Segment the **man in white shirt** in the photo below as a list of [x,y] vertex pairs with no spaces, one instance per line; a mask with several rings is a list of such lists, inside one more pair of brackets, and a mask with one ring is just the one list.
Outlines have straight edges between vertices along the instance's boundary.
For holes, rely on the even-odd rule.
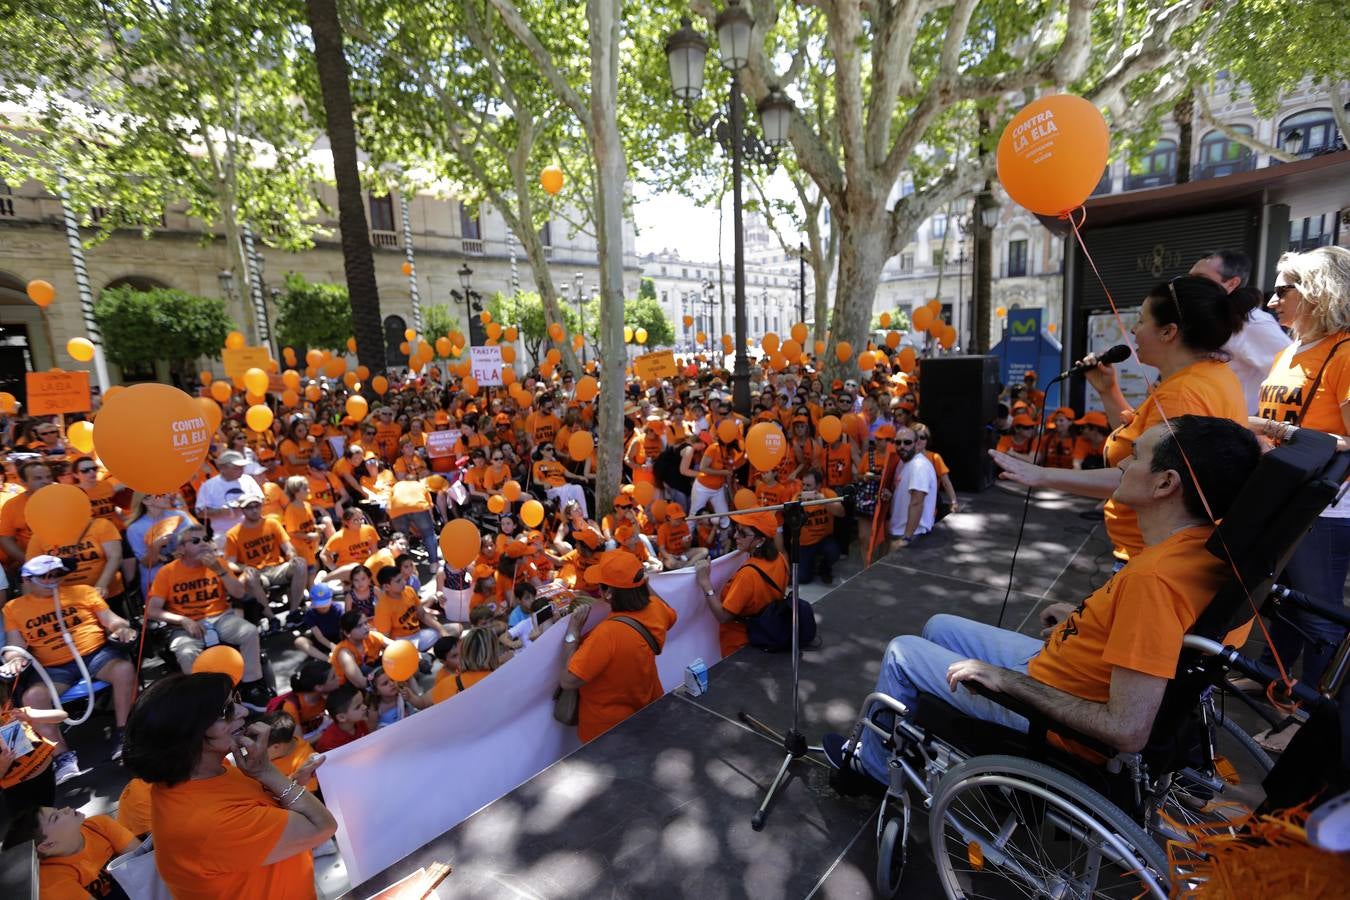
[[[1269,373],[1273,361],[1291,342],[1276,320],[1263,310],[1258,291],[1257,301],[1247,314],[1243,328],[1232,337],[1222,349],[1229,357],[1229,366],[1240,381],[1249,414],[1256,414],[1260,385]],[[1224,287],[1230,295],[1246,283],[1251,269],[1250,257],[1239,251],[1218,250],[1203,256],[1190,268],[1189,275],[1208,278]]]
[[253,477],[243,473],[247,460],[242,454],[228,449],[217,458],[216,463],[219,474],[205,481],[199,489],[197,495],[197,511],[211,523],[214,542],[223,551],[226,533],[236,525],[243,521],[243,514],[236,502],[246,497],[257,497],[261,502],[265,499],[262,489]]
[[917,452],[914,432],[906,426],[896,429],[894,441],[897,454],[903,463],[897,471],[888,524],[888,534],[892,539],[890,550],[904,549],[933,528],[935,518],[938,483],[935,469],[926,456]]

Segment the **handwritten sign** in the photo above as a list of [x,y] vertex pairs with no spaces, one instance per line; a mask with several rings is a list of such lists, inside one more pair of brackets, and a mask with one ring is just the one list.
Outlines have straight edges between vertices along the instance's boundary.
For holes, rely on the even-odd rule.
[[457,429],[431,432],[426,434],[425,446],[429,459],[444,458],[452,456],[454,447],[461,435],[461,431]]
[[92,407],[88,372],[28,372],[26,378],[28,412],[33,415],[46,415],[90,411]]
[[645,381],[674,377],[678,374],[673,350],[665,350],[646,354],[636,357],[633,361],[633,372],[635,377]]
[[471,375],[479,386],[503,386],[501,346],[474,346],[470,348],[471,354]]
[[252,368],[258,368],[266,372],[271,361],[270,351],[265,347],[254,346],[235,349],[225,348],[222,352],[222,358],[226,376],[231,379],[241,379],[246,371]]

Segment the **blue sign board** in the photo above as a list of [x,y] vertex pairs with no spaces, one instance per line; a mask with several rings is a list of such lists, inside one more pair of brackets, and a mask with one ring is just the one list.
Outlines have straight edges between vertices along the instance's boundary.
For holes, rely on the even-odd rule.
[[1045,403],[1047,411],[1058,407],[1060,393],[1058,384],[1046,389],[1046,385],[1062,368],[1062,345],[1043,328],[1043,309],[1011,309],[1005,318],[1003,338],[990,352],[1000,360],[1000,378],[1005,385],[1022,383],[1024,373],[1032,369],[1038,373],[1037,387],[1048,392]]

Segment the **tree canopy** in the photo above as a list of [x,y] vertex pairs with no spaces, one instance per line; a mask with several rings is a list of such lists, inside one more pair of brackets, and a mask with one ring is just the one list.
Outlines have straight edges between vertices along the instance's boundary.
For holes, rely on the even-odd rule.
[[200,357],[219,358],[227,335],[238,327],[226,313],[223,299],[198,296],[171,289],[138,290],[130,285],[105,289],[95,303],[94,315],[103,336],[107,358],[122,367],[149,367],[159,363],[182,364]]
[[352,336],[353,323],[347,288],[343,285],[311,282],[294,272],[286,274],[284,291],[276,297],[275,307],[277,311],[275,327],[279,344],[295,348],[302,355],[307,348],[347,353],[347,340]]

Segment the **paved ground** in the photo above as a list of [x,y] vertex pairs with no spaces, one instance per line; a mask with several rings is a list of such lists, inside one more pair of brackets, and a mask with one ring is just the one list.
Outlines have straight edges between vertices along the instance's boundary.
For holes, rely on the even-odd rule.
[[[347,895],[363,899],[420,865],[439,860],[451,863],[455,871],[439,890],[442,897],[571,897],[576,896],[724,898],[870,897],[871,893],[876,803],[841,799],[828,787],[826,769],[813,759],[798,762],[762,833],[752,831],[749,819],[782,760],[781,747],[736,720],[742,709],[780,729],[790,716],[790,659],[746,649],[712,669],[709,693],[695,701],[678,692],[668,696]],[[932,613],[953,612],[992,623],[999,618],[1023,507],[1022,494],[996,488],[962,500],[966,507],[914,547],[889,555],[861,573],[856,555],[840,564],[834,588],[815,584],[802,591],[815,604],[824,646],[804,654],[801,672],[801,729],[814,744],[825,731],[847,731],[859,704],[874,682],[883,648],[893,635],[918,631]],[[1040,605],[1059,600],[1079,600],[1104,581],[1110,570],[1109,546],[1090,503],[1048,494],[1033,499],[1002,623],[1032,633]],[[112,812],[127,775],[107,758],[110,715],[96,715],[92,722],[71,731],[70,740],[91,772],[64,787],[62,800],[89,813]],[[921,818],[917,824],[902,893],[912,897],[939,896]],[[280,691],[301,657],[278,636],[267,641]],[[319,863],[321,894],[332,898],[349,890],[340,860],[330,856]]]

